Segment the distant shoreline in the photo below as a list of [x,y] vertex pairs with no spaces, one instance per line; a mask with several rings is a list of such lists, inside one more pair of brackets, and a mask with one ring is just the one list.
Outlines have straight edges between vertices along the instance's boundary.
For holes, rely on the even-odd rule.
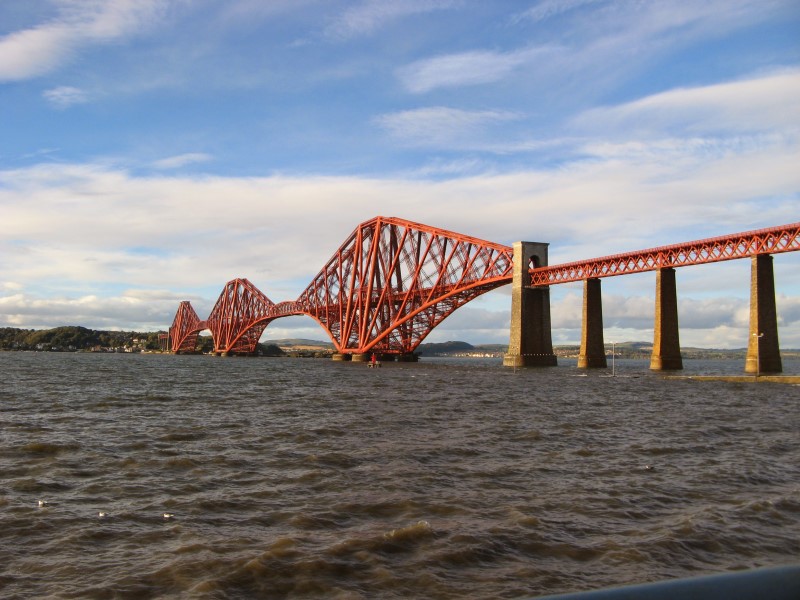
[[[38,330],[5,327],[0,329],[0,351],[79,352],[133,353],[148,352],[158,353],[160,349],[159,337],[166,331],[148,332],[94,330],[78,326],[64,326],[55,328]],[[472,344],[461,341],[449,341],[440,343],[422,343],[415,352],[422,357],[484,358],[502,357],[507,351],[507,346],[499,344]],[[260,345],[271,350],[270,356],[323,357],[334,353],[333,343],[301,338],[284,338],[272,340],[263,340]],[[746,348],[726,349],[683,347],[680,352],[684,359],[725,360],[746,358]],[[645,342],[622,342],[604,345],[610,357],[613,348],[615,357],[623,359],[650,359],[653,344]],[[576,344],[554,346],[554,353],[561,358],[577,358],[581,347]],[[210,336],[199,336],[198,354],[212,350]],[[800,349],[781,349],[783,359],[800,359]]]

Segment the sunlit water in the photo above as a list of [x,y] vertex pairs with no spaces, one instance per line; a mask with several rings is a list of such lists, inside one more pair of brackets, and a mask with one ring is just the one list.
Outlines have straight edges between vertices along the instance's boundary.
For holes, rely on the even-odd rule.
[[[426,359],[417,364],[386,364],[380,369],[325,360],[223,358],[196,356],[0,353],[0,595],[4,598],[517,598],[795,562],[800,554],[800,386],[666,380],[641,361],[615,361],[615,371],[578,371],[570,360],[550,369],[507,369],[495,361]],[[686,373],[742,371],[742,363],[686,361]],[[785,361],[785,372],[799,372],[798,364]]]

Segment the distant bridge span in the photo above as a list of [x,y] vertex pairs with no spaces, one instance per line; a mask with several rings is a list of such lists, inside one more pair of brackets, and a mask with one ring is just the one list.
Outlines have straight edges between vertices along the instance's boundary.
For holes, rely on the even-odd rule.
[[[244,277],[228,281],[207,319],[202,321],[187,300],[181,303],[168,334],[168,347],[172,352],[193,351],[200,331],[210,330],[217,354],[252,354],[265,328],[275,319],[295,315],[311,316],[328,332],[338,355],[362,356],[369,352],[410,356],[427,335],[452,312],[483,293],[513,282],[511,358],[506,364],[555,364],[549,329],[549,285],[578,281],[597,282],[595,302],[599,303],[599,278],[656,270],[660,273],[678,267],[800,250],[800,222],[787,225],[553,266],[547,265],[547,244],[520,242],[511,247],[394,217],[377,217],[361,224],[355,229],[296,300],[276,304]],[[515,340],[515,317],[522,330],[531,330],[527,315],[531,302],[541,314],[535,317],[534,331],[517,332],[530,340]],[[600,316],[600,347],[595,334],[594,352],[602,352],[603,360],[582,366],[605,366],[602,345],[602,320]],[[598,326],[584,313],[584,332]],[[538,290],[540,299],[524,301]],[[677,344],[677,318],[675,314],[675,340]]]

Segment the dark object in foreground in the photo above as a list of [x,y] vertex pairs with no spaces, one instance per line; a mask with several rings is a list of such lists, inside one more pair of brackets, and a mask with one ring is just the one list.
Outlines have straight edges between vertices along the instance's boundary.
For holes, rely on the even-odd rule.
[[542,597],[540,600],[720,600],[751,600],[758,599],[783,600],[795,600],[800,598],[800,565],[795,565],[689,578],[600,590]]

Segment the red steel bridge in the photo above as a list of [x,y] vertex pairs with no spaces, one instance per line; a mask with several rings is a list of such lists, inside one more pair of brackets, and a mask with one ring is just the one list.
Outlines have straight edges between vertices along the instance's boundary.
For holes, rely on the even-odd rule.
[[175,352],[193,350],[199,332],[210,329],[216,353],[229,354],[252,353],[263,331],[274,319],[292,315],[309,315],[328,332],[338,354],[411,354],[432,329],[458,308],[478,296],[512,280],[512,248],[441,229],[391,217],[377,217],[358,226],[295,301],[274,303],[245,278],[228,282],[207,319],[202,322],[188,301],[181,303],[169,333],[169,348]]
[[[233,279],[226,284],[209,316],[202,321],[188,301],[181,302],[167,337],[168,348],[174,352],[194,351],[199,333],[209,329],[217,354],[252,354],[265,328],[275,319],[293,315],[308,315],[317,321],[329,334],[337,353],[354,355],[370,353],[410,355],[435,327],[458,308],[482,294],[513,281],[513,248],[394,217],[377,217],[358,225],[296,300],[275,303],[245,278]],[[787,225],[553,266],[531,267],[527,286],[538,287],[583,280],[800,250],[800,222]]]

